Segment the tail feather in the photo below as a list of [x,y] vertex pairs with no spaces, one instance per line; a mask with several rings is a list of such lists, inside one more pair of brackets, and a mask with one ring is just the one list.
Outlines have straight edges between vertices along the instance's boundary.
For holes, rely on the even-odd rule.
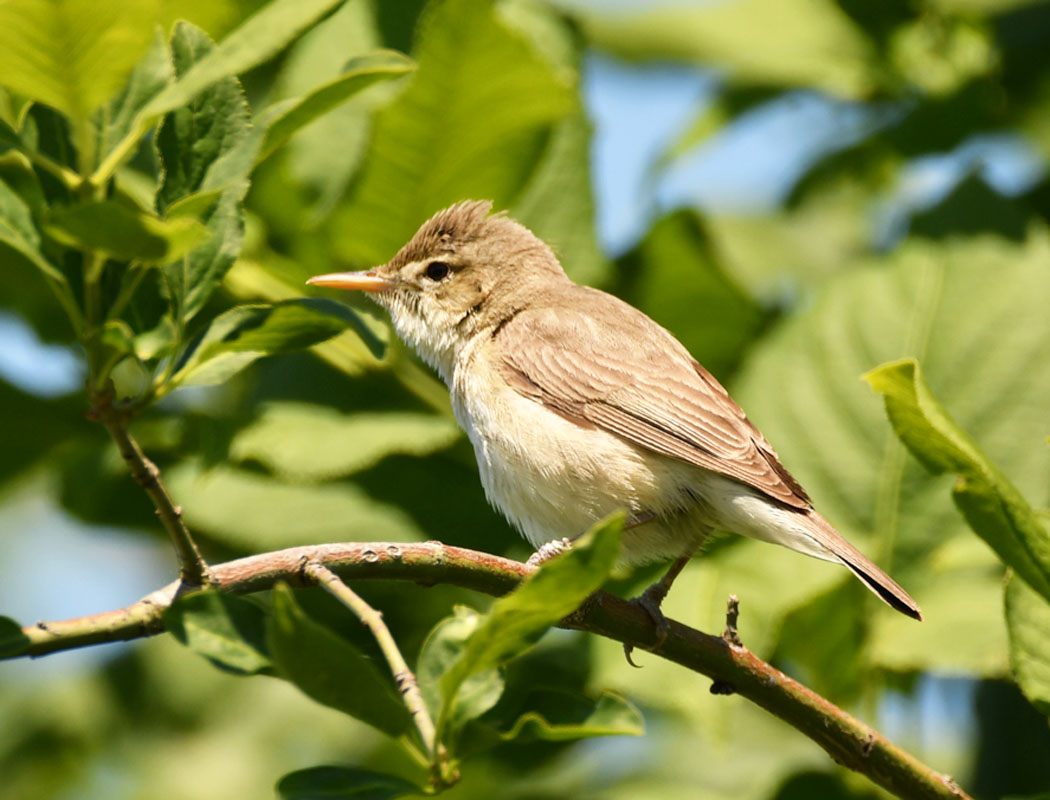
[[810,530],[815,539],[837,559],[853,572],[868,588],[889,606],[906,615],[920,621],[924,619],[919,606],[903,588],[845,539],[825,520],[818,514],[811,511],[806,515]]

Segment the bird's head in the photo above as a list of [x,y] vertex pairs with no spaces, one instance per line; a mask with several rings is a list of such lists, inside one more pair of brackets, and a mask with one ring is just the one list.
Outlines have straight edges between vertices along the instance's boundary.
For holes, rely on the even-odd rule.
[[492,328],[522,309],[538,292],[568,279],[550,248],[529,230],[503,214],[490,215],[490,201],[465,201],[444,209],[428,219],[388,263],[367,270],[314,276],[307,282],[312,285],[363,291],[389,312],[398,335],[448,380],[457,352],[476,335]]

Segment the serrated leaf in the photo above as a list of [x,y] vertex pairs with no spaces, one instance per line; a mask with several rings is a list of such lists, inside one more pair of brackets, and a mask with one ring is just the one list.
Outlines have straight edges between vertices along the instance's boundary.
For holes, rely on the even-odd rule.
[[434,415],[411,412],[357,413],[345,415],[324,406],[299,403],[274,403],[265,407],[257,420],[237,433],[230,447],[230,456],[237,461],[257,461],[279,475],[297,481],[321,481],[344,476],[369,468],[385,457],[395,454],[422,456],[448,447],[460,437],[460,431],[452,420]]
[[[1050,359],[1050,321],[1043,299],[1050,295],[1050,273],[1045,268],[1050,252],[1045,232],[1037,228],[1022,246],[987,237],[940,243],[908,241],[890,255],[857,265],[826,280],[813,300],[753,345],[732,393],[813,498],[816,508],[873,560],[892,574],[923,606],[926,586],[947,598],[956,590],[932,566],[953,538],[972,535],[949,498],[950,481],[930,473],[910,457],[894,433],[880,401],[858,377],[881,363],[918,354],[930,385],[951,402],[953,414],[1029,497],[1044,496],[1050,472],[1050,451],[1036,444],[1045,437],[1050,372],[1031,368]],[[898,640],[891,624],[872,626],[868,635],[878,638],[862,652],[878,656],[873,665],[923,662],[925,667],[949,671],[973,668],[972,658],[956,664],[954,649],[942,646],[957,630],[955,622],[927,616],[921,636]],[[791,608],[777,593],[752,594],[744,603],[775,630],[776,619]],[[996,570],[998,562],[992,552],[981,547],[969,569]],[[791,603],[804,601],[807,580],[799,579]],[[1001,630],[972,633],[983,641],[1001,640]],[[835,568],[819,563],[812,569],[803,573],[814,578]],[[798,555],[777,552],[761,558],[786,562]],[[986,615],[974,625],[1003,625]],[[726,572],[723,584],[735,591],[732,573]],[[814,594],[827,589],[826,583],[813,583]],[[814,446],[814,431],[820,431],[819,446]],[[805,645],[822,648],[820,640]]]
[[[420,652],[416,672],[419,688],[432,715],[436,719],[442,711],[442,678],[462,656],[466,645],[482,620],[482,616],[471,609],[456,606],[453,615],[442,620],[430,631]],[[464,680],[459,688],[454,707],[449,710],[446,722],[446,740],[470,720],[478,717],[493,707],[503,694],[505,684],[499,669],[489,668],[472,674]]]
[[415,68],[414,62],[405,55],[395,51],[381,50],[351,59],[339,77],[315,88],[301,97],[285,101],[263,111],[260,117],[266,129],[259,158],[264,159],[284,143],[300,129],[358,93],[379,82],[403,76],[412,72]]
[[645,733],[644,719],[638,708],[621,696],[612,692],[602,692],[597,700],[565,692],[542,691],[533,693],[526,703],[536,708],[521,715],[510,729],[499,735],[505,741],[567,741],[606,736],[641,736]]
[[[163,171],[161,183],[156,199],[158,211],[165,213],[180,201],[202,193],[219,192],[218,198],[202,218],[211,235],[209,240],[181,260],[165,269],[166,289],[173,305],[173,313],[185,323],[199,311],[239,254],[243,239],[243,214],[241,203],[247,189],[247,180],[261,137],[260,133],[252,130],[249,110],[240,84],[234,77],[224,77],[211,85],[190,102],[165,117],[156,135],[155,146]],[[180,79],[215,51],[215,46],[204,32],[185,22],[176,25],[171,38],[171,51],[175,73]]]
[[165,114],[198,100],[200,94],[217,83],[255,67],[277,54],[315,22],[343,0],[273,0],[227,36],[216,49],[210,49],[205,57],[195,61],[191,68],[180,73],[178,79],[154,97],[137,115],[127,134],[96,172],[96,178],[110,174],[131,151],[136,143]]
[[267,624],[267,639],[273,661],[279,673],[316,701],[344,712],[392,736],[398,736],[408,729],[411,718],[390,678],[385,676],[375,664],[347,641],[308,616],[297,603],[291,590],[283,583],[273,590],[273,608]]
[[618,557],[620,536],[623,528],[623,514],[616,514],[597,524],[576,540],[569,551],[546,562],[509,595],[496,601],[465,644],[462,653],[448,668],[440,682],[442,705],[438,725],[439,735],[443,735],[449,720],[455,717],[459,692],[470,676],[496,668],[531,645],[550,627],[580,606],[586,598],[605,583]]
[[380,263],[390,257],[431,213],[444,206],[469,197],[491,198],[497,208],[508,208],[526,183],[549,128],[578,108],[572,85],[561,79],[518,32],[506,28],[487,0],[455,0],[430,7],[420,26],[415,56],[419,67],[402,93],[377,116],[369,149],[353,198],[338,223],[348,233],[341,241],[341,254],[353,262]]
[[266,617],[262,609],[250,601],[217,591],[205,590],[179,596],[166,611],[164,616],[166,628],[179,642],[223,669],[239,674],[253,674],[270,670],[271,664],[266,645]]
[[1043,597],[1050,601],[1050,534],[1021,494],[999,469],[983,454],[972,440],[950,417],[927,386],[915,359],[904,359],[883,365],[864,375],[871,387],[883,396],[887,413],[897,434],[910,451],[933,473],[951,472],[959,476],[953,490],[953,499],[973,530],[997,553],[999,557]]
[[339,800],[346,798],[353,800],[393,800],[400,797],[426,794],[423,790],[413,784],[398,777],[363,769],[334,766],[320,766],[289,773],[280,780],[276,788],[282,800]]
[[61,111],[75,120],[84,120],[99,106],[115,93],[150,44],[155,24],[159,19],[159,4],[154,0],[115,0],[101,4],[90,0],[10,0],[0,5],[0,82],[17,92]]
[[391,539],[400,540],[420,538],[421,532],[411,516],[399,508],[372,498],[359,487],[351,484],[334,484],[310,487],[288,485],[263,475],[219,466],[205,472],[195,463],[185,463],[166,472],[168,487],[183,507],[186,520],[195,528],[207,531],[212,538],[231,546],[255,552],[282,547],[332,541]]
[[165,220],[113,200],[78,204],[54,209],[48,218],[45,229],[51,237],[68,246],[87,252],[95,251],[119,260],[135,260],[150,263],[169,263],[182,257],[208,238],[209,232],[201,223],[189,218]]
[[1005,589],[1005,615],[1010,638],[1010,658],[1013,674],[1023,693],[1043,714],[1050,716],[1050,614],[1050,605],[1025,582],[1015,576],[1010,577]]
[[215,319],[172,379],[174,385],[209,385],[223,382],[259,358],[306,348],[331,338],[351,328],[377,352],[381,347],[368,328],[348,306],[325,299],[300,299],[269,305],[248,305],[235,307]]
[[24,635],[21,625],[11,618],[4,616],[0,616],[0,657],[13,657],[23,652],[29,643],[29,639]]

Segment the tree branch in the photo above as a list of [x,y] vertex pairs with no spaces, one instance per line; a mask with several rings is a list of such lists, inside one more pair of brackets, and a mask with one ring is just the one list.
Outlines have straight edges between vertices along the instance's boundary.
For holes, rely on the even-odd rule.
[[348,586],[332,571],[320,563],[312,561],[304,564],[303,573],[349,608],[371,632],[390,668],[403,699],[404,703],[414,722],[436,775],[441,776],[440,760],[436,740],[435,728],[417,683],[415,675],[409,667],[382,617],[382,613],[375,609]]
[[[964,800],[969,797],[947,776],[939,774],[865,724],[740,646],[670,620],[668,634],[660,643],[653,621],[643,608],[604,592],[598,592],[561,623],[565,627],[586,631],[641,648],[707,676],[787,722],[822,747],[837,763],[859,772],[897,796],[911,798],[953,798]],[[345,580],[364,579],[406,580],[424,584],[447,583],[498,596],[509,592],[532,570],[520,563],[484,553],[433,543],[348,543],[294,548],[253,556],[211,567],[211,579],[218,589],[238,594],[266,590],[279,581],[304,586],[303,562],[322,564]],[[110,641],[130,640],[163,631],[163,612],[182,586],[177,581],[124,609],[62,622],[42,623],[24,628],[25,647],[13,656],[35,656]]]
[[159,469],[145,454],[128,429],[126,414],[113,406],[111,395],[98,396],[92,411],[92,416],[104,425],[114,441],[134,480],[142,487],[153,503],[157,514],[175,549],[179,563],[181,580],[190,586],[201,586],[210,583],[208,567],[182,518],[181,508],[174,503],[161,479]]

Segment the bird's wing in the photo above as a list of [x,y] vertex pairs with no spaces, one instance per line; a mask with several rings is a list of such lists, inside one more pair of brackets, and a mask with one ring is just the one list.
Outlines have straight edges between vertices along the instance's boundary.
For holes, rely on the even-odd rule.
[[637,310],[608,295],[580,287],[568,303],[522,311],[501,327],[494,336],[499,367],[505,379],[516,391],[580,425],[598,427],[653,452],[695,465],[741,482],[790,507],[808,511],[812,506],[804,490],[780,463],[775,452],[715,378],[694,359],[676,339]]

